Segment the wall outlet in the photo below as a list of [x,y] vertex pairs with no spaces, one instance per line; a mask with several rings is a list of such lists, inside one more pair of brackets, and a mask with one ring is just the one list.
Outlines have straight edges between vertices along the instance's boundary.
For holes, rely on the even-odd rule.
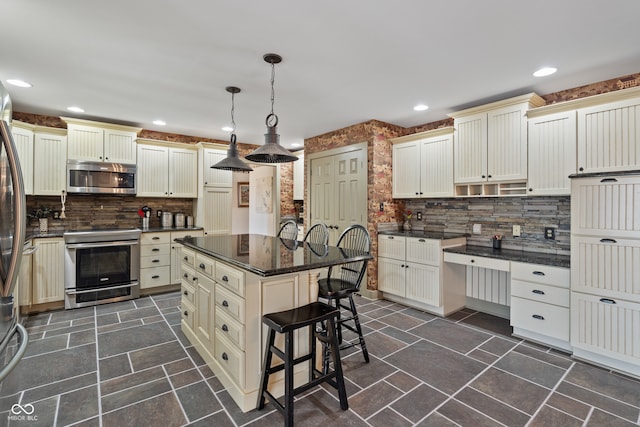
[[480,224],[473,224],[473,234],[481,234],[482,230],[482,225]]
[[162,217],[162,212],[163,214],[162,210],[158,210],[156,211],[157,213],[157,217],[160,218]]
[[385,203],[381,202],[379,204],[379,211],[382,212],[384,211],[384,204]]
[[416,217],[417,215],[417,220],[420,221],[422,220],[422,212],[417,212]]
[[554,240],[555,240],[555,228],[551,227],[545,227],[544,231],[545,235],[545,239]]
[[513,237],[517,237],[521,236],[521,226],[519,225],[513,225],[513,228],[512,233]]

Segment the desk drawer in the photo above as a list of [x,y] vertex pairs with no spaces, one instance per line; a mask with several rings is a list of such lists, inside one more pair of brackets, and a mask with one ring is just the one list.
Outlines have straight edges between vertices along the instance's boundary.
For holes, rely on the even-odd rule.
[[216,331],[215,340],[215,357],[219,364],[240,387],[244,388],[244,375],[245,353],[239,350],[234,346],[223,336]]
[[510,271],[510,262],[506,260],[484,257],[445,252],[444,255],[444,261],[454,263],[472,266],[503,271]]
[[562,288],[524,281],[511,279],[511,295],[532,300],[569,308],[570,300],[570,290]]
[[215,276],[216,282],[224,286],[228,289],[241,296],[244,296],[244,272],[233,268],[222,263],[218,263],[216,267]]
[[569,309],[548,304],[533,301],[516,297],[512,297],[511,302],[511,325],[520,328],[565,341],[569,341]]
[[213,278],[214,274],[214,270],[215,262],[214,260],[208,257],[201,255],[197,253],[195,257],[195,264],[196,270],[200,273]]
[[515,262],[511,262],[511,275],[512,279],[525,280],[531,282],[539,283],[562,287],[568,289],[570,284],[570,270],[565,268],[527,263]]
[[224,335],[226,337],[240,350],[245,350],[245,330],[244,326],[226,314],[221,310],[216,310],[215,319],[216,334]]
[[242,324],[245,324],[245,301],[241,298],[229,291],[219,286],[215,286],[215,297],[216,311],[220,310],[233,318]]

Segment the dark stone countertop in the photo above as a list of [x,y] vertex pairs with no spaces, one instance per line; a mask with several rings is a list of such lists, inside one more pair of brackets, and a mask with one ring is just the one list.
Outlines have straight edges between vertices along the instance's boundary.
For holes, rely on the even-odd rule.
[[372,259],[371,255],[364,252],[342,249],[337,247],[305,243],[274,237],[255,234],[243,234],[241,235],[222,235],[176,239],[177,242],[204,254],[228,263],[234,266],[262,276],[270,276],[303,271],[358,261]]
[[573,174],[569,175],[569,179],[583,178],[606,177],[619,176],[632,175],[636,175],[640,174],[640,170],[629,170],[627,171],[603,172],[581,173]]
[[418,230],[407,231],[397,230],[387,230],[383,231],[378,231],[378,235],[388,235],[408,237],[423,238],[438,240],[442,240],[453,239],[457,238],[466,237],[466,234],[462,233],[456,233],[438,232]]
[[560,267],[566,268],[570,268],[570,256],[545,253],[505,249],[501,249],[497,250],[490,247],[467,245],[465,246],[459,246],[442,249],[446,252],[505,260],[527,263]]
[[203,227],[199,227],[196,226],[192,227],[158,227],[140,228],[140,229],[142,233],[155,232],[163,232],[182,231],[186,231],[195,230],[193,231],[203,230]]

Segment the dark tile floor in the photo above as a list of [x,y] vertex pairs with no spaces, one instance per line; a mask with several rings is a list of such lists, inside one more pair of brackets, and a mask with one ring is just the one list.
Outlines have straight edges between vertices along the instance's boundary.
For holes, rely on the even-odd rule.
[[[444,320],[388,301],[369,301],[358,297],[358,305],[372,362],[364,364],[361,354],[354,349],[342,355],[350,407],[348,411],[340,410],[336,390],[323,386],[314,388],[298,398],[295,405],[296,424],[304,426],[334,425],[407,426],[618,426],[637,425],[640,421],[640,382],[573,360],[565,354],[511,337],[507,321],[480,313],[464,310]],[[88,426],[276,426],[282,424],[282,416],[269,405],[261,412],[241,413],[217,379],[180,332],[179,292],[102,306],[34,315],[26,320],[31,339],[26,357],[0,387],[0,425],[59,426],[67,425]],[[9,409],[16,403],[33,414],[12,416]]]

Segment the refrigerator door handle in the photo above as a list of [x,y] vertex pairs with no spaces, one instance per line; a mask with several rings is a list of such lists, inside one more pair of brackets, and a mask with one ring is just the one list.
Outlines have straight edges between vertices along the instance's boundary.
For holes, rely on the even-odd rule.
[[[10,361],[0,370],[0,382],[2,382],[16,366],[23,356],[26,350],[28,341],[28,335],[27,331],[22,324],[16,323],[12,333],[10,335],[18,334],[18,347],[14,355]],[[4,341],[4,347],[10,341],[10,338]],[[3,348],[0,352],[2,352]]]

